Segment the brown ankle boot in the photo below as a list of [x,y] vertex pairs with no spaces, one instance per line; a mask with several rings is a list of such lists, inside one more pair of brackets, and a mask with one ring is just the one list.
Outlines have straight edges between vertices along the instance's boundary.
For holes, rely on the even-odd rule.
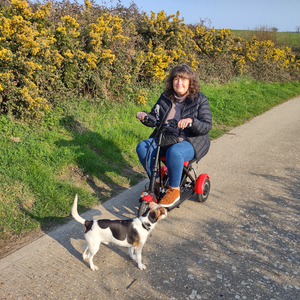
[[165,195],[159,203],[161,205],[164,207],[169,207],[173,205],[173,204],[179,200],[180,200],[180,190],[169,187]]

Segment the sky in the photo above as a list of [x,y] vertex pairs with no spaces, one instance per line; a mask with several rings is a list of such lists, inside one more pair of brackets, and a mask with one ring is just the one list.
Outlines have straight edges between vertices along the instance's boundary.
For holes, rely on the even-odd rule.
[[[223,28],[234,29],[251,30],[261,26],[275,27],[280,31],[295,31],[297,26],[300,26],[300,0],[135,0],[133,2],[143,11],[145,11],[149,16],[151,11],[157,12],[164,10],[166,15],[175,14],[178,10],[181,16],[184,20],[185,24],[198,23],[202,20],[208,18],[215,29],[219,29]],[[132,0],[120,0],[125,7],[129,6]],[[107,3],[116,4],[118,0],[106,0]],[[101,5],[103,0],[95,0],[97,4]]]

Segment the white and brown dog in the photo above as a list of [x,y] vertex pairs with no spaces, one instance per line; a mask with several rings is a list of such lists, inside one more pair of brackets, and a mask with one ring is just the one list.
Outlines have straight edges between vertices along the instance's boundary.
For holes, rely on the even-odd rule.
[[77,209],[77,204],[78,198],[76,194],[72,210],[72,215],[74,219],[85,226],[86,230],[84,236],[87,242],[84,246],[82,255],[84,260],[88,259],[90,267],[93,271],[98,270],[98,267],[94,265],[93,258],[99,249],[101,242],[106,244],[113,243],[119,246],[130,247],[128,252],[130,257],[137,262],[138,268],[142,270],[146,268],[141,259],[142,248],[146,242],[148,236],[159,220],[165,218],[167,215],[167,210],[160,205],[153,202],[149,202],[149,207],[141,217],[132,219],[122,220],[100,219],[88,221],[79,216]]

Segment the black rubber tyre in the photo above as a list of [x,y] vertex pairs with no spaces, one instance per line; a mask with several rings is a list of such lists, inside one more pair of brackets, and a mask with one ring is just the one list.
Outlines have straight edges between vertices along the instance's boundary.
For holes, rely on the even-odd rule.
[[208,198],[210,190],[211,185],[210,182],[209,178],[206,178],[204,183],[204,187],[203,192],[202,194],[197,194],[197,200],[200,202],[205,202]]
[[141,201],[137,214],[137,217],[139,217],[143,215],[147,209],[149,205],[149,202],[145,201]]

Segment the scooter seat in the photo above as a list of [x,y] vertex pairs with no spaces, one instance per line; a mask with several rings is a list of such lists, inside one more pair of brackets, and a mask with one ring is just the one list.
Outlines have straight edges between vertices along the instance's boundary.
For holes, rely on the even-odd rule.
[[[190,164],[191,164],[195,161],[197,160],[195,159],[190,160],[192,161],[185,161],[184,164],[185,168],[186,167]],[[165,156],[161,157],[160,156],[160,160],[164,162],[165,162],[166,158]]]

